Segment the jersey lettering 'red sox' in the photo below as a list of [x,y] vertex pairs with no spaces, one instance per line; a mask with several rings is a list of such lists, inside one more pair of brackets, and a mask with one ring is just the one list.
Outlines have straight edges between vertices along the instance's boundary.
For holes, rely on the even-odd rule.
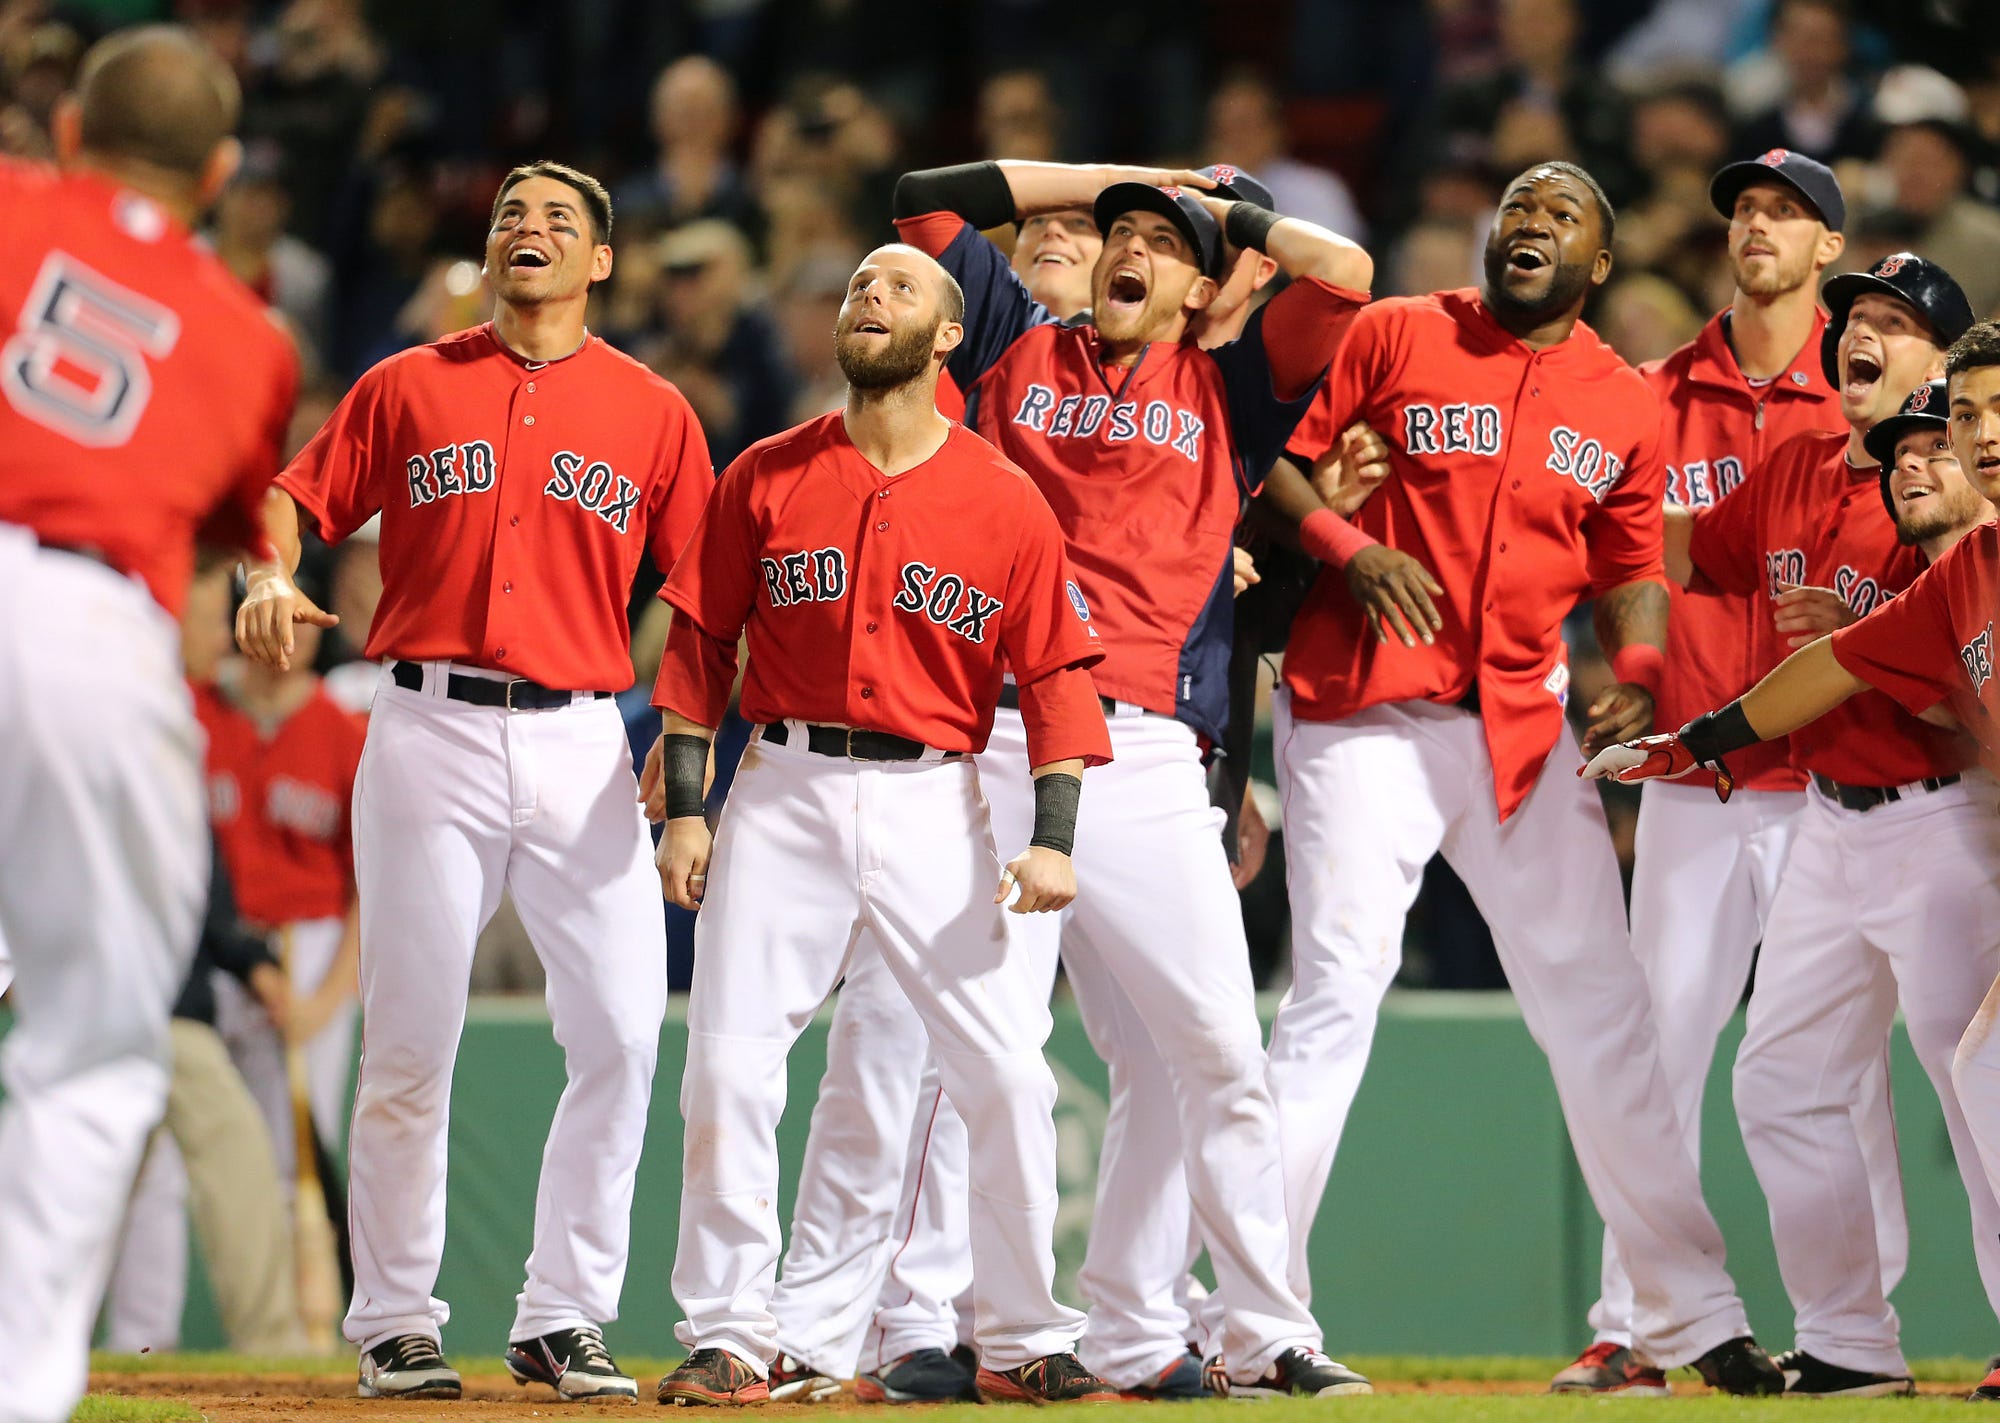
[[1108,394],[1059,396],[1051,386],[1029,382],[1011,418],[1013,423],[1058,439],[1090,440],[1101,435],[1104,443],[1116,445],[1140,439],[1155,447],[1169,447],[1197,466],[1201,461],[1201,438],[1207,423],[1192,410],[1169,405],[1166,401],[1116,401]]

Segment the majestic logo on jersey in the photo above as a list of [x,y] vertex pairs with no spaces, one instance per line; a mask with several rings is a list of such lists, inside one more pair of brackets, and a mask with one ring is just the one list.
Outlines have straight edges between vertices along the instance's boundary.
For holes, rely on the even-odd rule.
[[1484,456],[1499,455],[1503,440],[1502,416],[1498,406],[1457,403],[1436,407],[1415,402],[1405,406],[1403,412],[1404,448],[1409,455],[1470,453]]
[[586,462],[585,457],[562,450],[551,457],[554,476],[545,484],[544,495],[577,504],[595,514],[622,534],[626,532],[639,500],[640,490],[626,478],[615,473],[608,464],[601,461]]
[[1993,676],[1993,647],[1994,625],[1990,620],[1985,629],[1962,647],[1959,654],[1975,696],[1981,696],[1985,685]]
[[485,492],[495,486],[496,461],[493,447],[483,440],[441,447],[428,453],[411,456],[405,463],[411,509],[445,498]]
[[1546,465],[1551,471],[1568,476],[1600,502],[1618,482],[1624,471],[1622,459],[1605,450],[1600,442],[1566,426],[1558,426],[1551,433],[1551,452]]
[[836,601],[846,594],[848,583],[844,552],[840,548],[829,547],[816,550],[796,552],[759,560],[772,607],[780,608],[799,603]]
[[975,643],[984,643],[988,620],[1004,606],[1002,600],[973,587],[957,576],[913,560],[905,564],[900,571],[901,589],[891,602],[894,607],[909,613],[920,613],[930,621]]
[[1696,509],[1710,506],[1742,484],[1745,472],[1742,462],[1734,456],[1722,456],[1713,460],[1691,461],[1682,466],[1666,466],[1666,499],[1674,505]]
[[1169,446],[1199,465],[1204,421],[1192,412],[1155,399],[1142,405],[1131,401],[1115,402],[1105,394],[1057,396],[1055,389],[1038,383],[1030,383],[1011,422],[1045,434],[1050,438],[1101,439],[1114,445],[1140,439],[1157,446]]
[[1887,278],[1900,272],[1905,264],[1904,254],[1895,254],[1881,260],[1872,271],[1873,276]]

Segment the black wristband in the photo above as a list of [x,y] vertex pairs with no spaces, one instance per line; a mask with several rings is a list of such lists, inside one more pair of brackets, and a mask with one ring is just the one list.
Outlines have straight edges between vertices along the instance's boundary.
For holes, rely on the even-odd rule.
[[987,229],[1015,222],[1017,215],[1013,191],[999,164],[989,161],[906,173],[897,180],[891,211],[898,220],[939,211],[952,211],[978,229]]
[[1051,772],[1034,779],[1035,807],[1034,829],[1030,844],[1068,855],[1072,852],[1077,814],[1082,786],[1081,778],[1067,773]]
[[1716,766],[1724,755],[1760,742],[1763,738],[1752,728],[1739,699],[1715,711],[1705,713],[1687,723],[1678,733],[1679,739],[1697,763],[1711,767]]
[[685,733],[676,733],[663,736],[663,764],[666,813],[668,819],[698,817],[704,814],[703,785],[706,773],[710,744],[707,738]]
[[1225,237],[1236,247],[1264,252],[1271,229],[1280,218],[1279,214],[1245,201],[1236,201],[1226,210],[1224,226]]

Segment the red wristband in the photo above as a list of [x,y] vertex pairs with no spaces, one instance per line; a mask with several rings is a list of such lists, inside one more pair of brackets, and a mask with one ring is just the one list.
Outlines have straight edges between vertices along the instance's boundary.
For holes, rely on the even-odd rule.
[[1644,643],[1634,643],[1621,648],[1610,658],[1610,664],[1617,682],[1638,685],[1657,698],[1664,671],[1664,654],[1660,648]]
[[1361,550],[1375,545],[1376,541],[1329,508],[1320,508],[1308,515],[1299,525],[1298,533],[1304,552],[1337,569],[1342,568]]

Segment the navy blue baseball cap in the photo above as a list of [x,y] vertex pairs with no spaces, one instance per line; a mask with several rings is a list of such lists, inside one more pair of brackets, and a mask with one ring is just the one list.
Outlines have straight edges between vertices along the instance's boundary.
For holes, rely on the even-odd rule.
[[1195,171],[1216,182],[1216,194],[1233,200],[1245,202],[1267,211],[1276,212],[1274,197],[1266,185],[1246,171],[1229,164],[1215,164]]
[[1920,429],[1929,429],[1941,435],[1948,431],[1946,380],[1936,379],[1918,387],[1906,398],[1897,414],[1879,421],[1864,437],[1864,445],[1869,455],[1882,466],[1885,491],[1889,468],[1894,463],[1896,447],[1905,436]]
[[1711,199],[1718,213],[1731,218],[1737,196],[1752,184],[1776,180],[1790,186],[1813,205],[1828,230],[1841,231],[1845,217],[1845,199],[1832,169],[1807,156],[1784,148],[1772,148],[1755,159],[1728,164],[1717,172],[1711,182]]
[[1112,225],[1120,215],[1134,211],[1152,212],[1168,218],[1182,234],[1196,255],[1198,270],[1212,278],[1218,275],[1222,256],[1223,242],[1219,225],[1194,192],[1176,187],[1158,187],[1138,182],[1119,182],[1102,189],[1093,206],[1093,216],[1099,231],[1108,237]]
[[1830,315],[1822,336],[1822,368],[1829,384],[1838,387],[1837,347],[1855,301],[1865,293],[1875,292],[1900,300],[1918,312],[1931,329],[1935,345],[1941,350],[1953,343],[1975,323],[1975,315],[1960,285],[1944,268],[1913,253],[1899,252],[1882,258],[1866,271],[1841,273],[1827,280],[1821,290],[1821,302]]

